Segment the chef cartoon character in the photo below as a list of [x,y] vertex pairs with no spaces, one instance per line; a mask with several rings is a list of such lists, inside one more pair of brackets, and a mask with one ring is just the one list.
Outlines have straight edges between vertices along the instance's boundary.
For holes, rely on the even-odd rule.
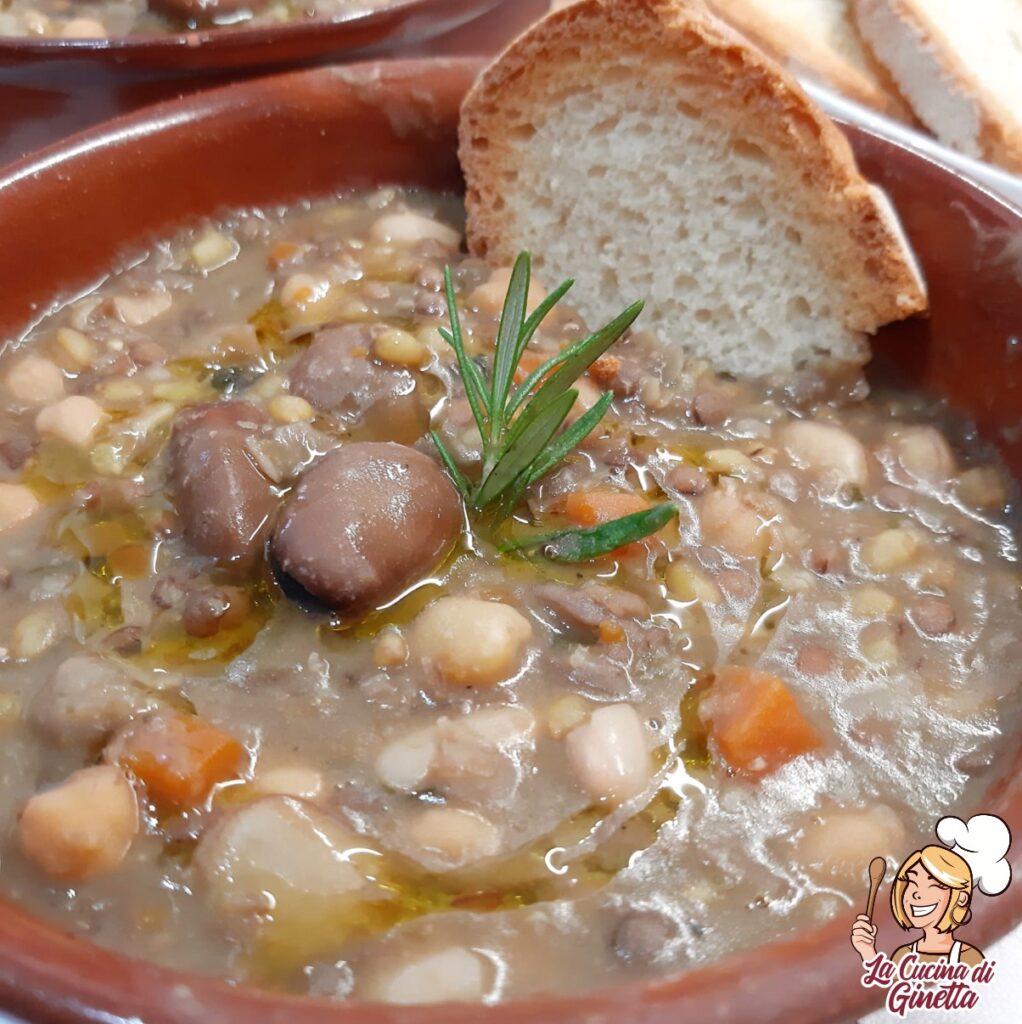
[[[910,953],[915,953],[921,962],[938,961],[975,966],[985,959],[981,951],[956,937],[956,930],[968,923],[972,915],[971,906],[974,888],[992,897],[1007,889],[1012,876],[1006,857],[1011,838],[1008,827],[997,816],[982,814],[965,821],[952,817],[944,817],[937,824],[936,835],[942,845],[929,845],[910,854],[899,867],[891,891],[891,910],[896,921],[904,931],[920,930],[921,937],[896,949],[890,958],[896,963]],[[876,858],[870,866],[871,891],[866,914],[860,914],[852,925],[851,942],[865,964],[877,956],[875,944],[877,929],[872,920],[873,901],[885,869],[882,858]]]

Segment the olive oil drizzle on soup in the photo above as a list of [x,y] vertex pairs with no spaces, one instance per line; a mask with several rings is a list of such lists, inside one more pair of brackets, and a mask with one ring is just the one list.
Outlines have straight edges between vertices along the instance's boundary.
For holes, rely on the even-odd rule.
[[[0,357],[0,642],[5,650],[0,688],[0,880],[6,895],[66,930],[140,958],[249,983],[339,999],[498,1001],[537,991],[573,992],[704,963],[842,913],[861,900],[865,865],[877,852],[897,857],[928,833],[936,816],[974,805],[1017,718],[1022,617],[1010,479],[979,441],[936,402],[913,394],[870,394],[859,370],[836,365],[757,382],[730,379],[635,328],[581,379],[574,417],[611,389],[614,406],[583,445],[526,492],[516,523],[470,533],[427,431],[435,429],[465,475],[477,479],[480,443],[451,350],[443,341],[442,267],[450,263],[469,355],[487,360],[510,272],[462,255],[460,206],[453,198],[386,189],[276,210],[243,213],[175,236],[42,321]],[[680,515],[653,536],[590,562],[568,565],[496,549],[509,530],[595,525],[669,499]],[[544,323],[522,360],[523,373],[586,332],[564,303]]]

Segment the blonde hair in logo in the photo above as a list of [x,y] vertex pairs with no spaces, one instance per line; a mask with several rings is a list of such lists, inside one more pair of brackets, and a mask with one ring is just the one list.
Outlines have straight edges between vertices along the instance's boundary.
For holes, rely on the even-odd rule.
[[938,931],[943,933],[950,932],[967,922],[972,915],[968,903],[961,905],[957,902],[958,893],[965,892],[971,901],[973,878],[969,865],[961,856],[942,846],[930,845],[909,855],[898,869],[891,892],[891,907],[894,918],[905,931],[915,927],[904,909],[904,895],[909,881],[907,875],[914,866],[921,865],[935,880],[951,889],[952,898],[944,915],[936,926]]

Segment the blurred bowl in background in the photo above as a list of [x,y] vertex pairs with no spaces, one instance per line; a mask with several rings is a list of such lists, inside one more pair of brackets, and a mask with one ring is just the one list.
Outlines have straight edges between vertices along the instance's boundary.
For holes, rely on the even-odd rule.
[[36,62],[77,60],[124,70],[153,69],[184,71],[279,66],[374,47],[397,48],[440,35],[499,5],[504,0],[391,0],[382,6],[332,19],[315,18],[248,27],[220,27],[181,33],[148,33],[92,39],[37,36],[24,37],[0,36],[0,68]]

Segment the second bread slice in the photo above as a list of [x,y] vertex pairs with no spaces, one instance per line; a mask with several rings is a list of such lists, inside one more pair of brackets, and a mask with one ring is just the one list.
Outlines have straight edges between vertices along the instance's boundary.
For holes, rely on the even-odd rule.
[[860,362],[866,355],[861,334],[926,307],[925,289],[886,199],[859,175],[846,139],[783,70],[697,4],[670,0],[584,0],[545,18],[514,43],[482,76],[463,103],[459,155],[467,181],[469,247],[492,262],[508,265],[520,249],[530,249],[541,277],[550,285],[570,275],[578,279],[570,299],[592,322],[606,320],[635,298],[648,300],[641,324],[724,370],[758,376],[827,357]]
[[996,163],[1022,174],[1022,0],[852,0],[860,30],[878,57],[886,64],[920,119],[942,142],[971,156]]

